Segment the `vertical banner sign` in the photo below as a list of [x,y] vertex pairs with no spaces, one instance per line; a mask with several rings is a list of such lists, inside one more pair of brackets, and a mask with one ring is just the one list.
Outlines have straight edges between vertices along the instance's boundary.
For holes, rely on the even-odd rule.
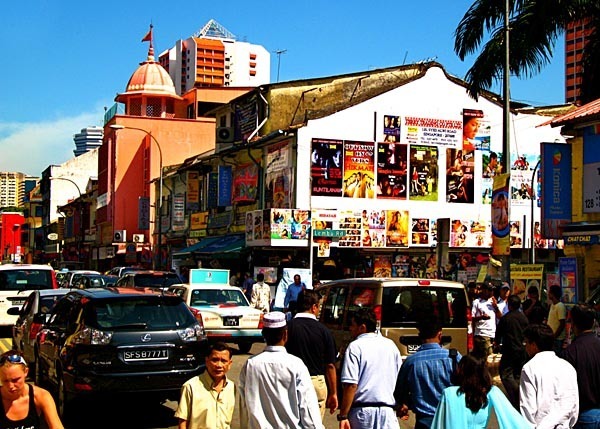
[[150,201],[149,197],[139,197],[138,202],[138,230],[149,230],[150,218]]
[[200,210],[200,186],[199,173],[195,171],[188,171],[186,180],[187,184],[187,198],[186,207],[187,211],[191,211],[194,212]]
[[336,140],[312,139],[311,166],[311,194],[314,196],[332,196],[337,197],[341,196],[342,190],[342,155],[343,145],[342,141]]
[[182,193],[178,193],[173,196],[173,208],[172,223],[172,227],[174,231],[180,231],[185,229],[185,195]]
[[493,179],[492,202],[491,206],[492,232],[492,255],[510,255],[510,236],[509,207],[509,192],[510,174],[496,175]]
[[217,207],[218,193],[218,182],[219,174],[215,172],[215,173],[210,172],[208,178],[207,204],[207,209],[215,208]]
[[563,293],[562,303],[571,304],[577,303],[577,259],[573,257],[559,257],[559,271],[560,283]]
[[600,213],[600,152],[597,147],[600,147],[600,134],[593,134],[594,131],[585,129],[583,139],[583,184],[582,188],[583,198],[583,213]]
[[218,193],[217,206],[222,207],[230,206],[232,197],[232,166],[218,166]]
[[572,159],[571,146],[567,144],[553,143],[541,143],[542,199],[542,219],[541,232],[543,237],[549,239],[558,239],[562,238],[562,229],[564,225],[571,222],[572,214],[572,204],[571,200],[572,194],[571,186],[572,178]]
[[374,153],[374,142],[369,142],[344,141],[344,179],[342,185],[342,196],[349,198],[374,198],[375,194],[375,189],[374,172],[375,168]]
[[250,163],[237,167],[232,179],[233,187],[230,186],[232,201],[237,203],[242,202],[253,202],[257,199],[258,181],[258,168],[254,163]]

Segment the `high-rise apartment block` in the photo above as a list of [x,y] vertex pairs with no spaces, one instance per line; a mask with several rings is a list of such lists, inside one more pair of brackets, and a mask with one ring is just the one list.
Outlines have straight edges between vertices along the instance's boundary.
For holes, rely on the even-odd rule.
[[27,176],[23,173],[17,172],[0,172],[0,208],[7,207],[18,207],[22,206],[25,196],[25,188]]
[[81,129],[80,133],[75,134],[73,138],[76,148],[74,151],[74,156],[79,156],[89,151],[97,148],[102,145],[103,131],[101,127],[94,126]]
[[580,90],[582,81],[583,61],[583,52],[591,32],[593,28],[588,20],[574,21],[569,25],[565,34],[565,102],[579,104],[580,98]]
[[187,39],[177,41],[174,47],[163,52],[159,57],[160,64],[167,70],[173,81],[178,95],[182,95],[193,88],[230,86],[235,87],[255,87],[270,82],[270,54],[264,47],[237,40],[235,36],[214,20],[210,20],[199,32]]

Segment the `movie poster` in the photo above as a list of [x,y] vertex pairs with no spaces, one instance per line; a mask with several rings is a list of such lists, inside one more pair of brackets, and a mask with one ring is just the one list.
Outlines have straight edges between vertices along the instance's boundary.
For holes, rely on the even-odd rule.
[[509,214],[509,190],[510,174],[502,174],[494,177],[491,209],[492,213],[491,217],[492,221],[492,236],[493,244],[492,255],[510,255],[510,237],[509,233],[510,229]]
[[474,203],[474,151],[464,152],[463,150],[451,149],[447,149],[446,174],[446,201],[450,203]]
[[409,237],[409,215],[407,210],[386,210],[386,247],[408,247]]
[[426,218],[413,218],[411,222],[411,244],[417,246],[430,246],[433,244],[430,235],[430,219]]
[[407,146],[391,142],[377,143],[377,199],[396,199],[405,200],[407,196]]
[[399,116],[384,115],[384,128],[383,126],[384,133],[383,142],[400,142],[400,120]]
[[433,146],[411,145],[410,148],[410,199],[424,201],[438,201],[438,182],[439,178],[438,167],[438,148]]
[[352,198],[374,198],[375,194],[375,184],[374,175],[375,169],[374,146],[373,142],[344,141],[344,179],[342,185],[342,191],[343,197]]
[[311,166],[311,180],[312,178],[311,192],[313,196],[331,196],[338,197],[342,195],[342,155],[343,145],[342,141],[338,140],[312,139]]
[[362,224],[362,247],[385,247],[386,236],[385,231],[386,226],[385,219],[385,210],[368,210],[364,209],[361,216]]

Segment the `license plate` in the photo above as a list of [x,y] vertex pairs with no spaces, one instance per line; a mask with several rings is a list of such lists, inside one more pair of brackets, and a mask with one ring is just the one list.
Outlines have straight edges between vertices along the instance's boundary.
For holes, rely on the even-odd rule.
[[410,354],[414,353],[419,349],[420,345],[414,345],[411,344],[407,345],[407,352]]
[[127,351],[123,352],[123,357],[124,361],[128,362],[137,361],[149,361],[168,360],[168,350],[164,349],[162,350],[141,350]]
[[223,320],[223,325],[226,326],[239,326],[239,318],[237,317],[224,317]]

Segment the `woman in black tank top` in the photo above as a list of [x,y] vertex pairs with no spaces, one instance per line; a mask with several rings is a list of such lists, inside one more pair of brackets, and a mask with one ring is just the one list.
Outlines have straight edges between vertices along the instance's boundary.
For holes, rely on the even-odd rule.
[[[48,429],[64,429],[57,412],[54,400],[48,391],[40,387],[35,387],[25,382],[28,372],[27,364],[24,358],[13,350],[0,355],[0,392],[3,412],[0,416],[0,429],[40,429],[42,421],[38,409],[44,417]],[[28,396],[28,400],[24,399]]]

